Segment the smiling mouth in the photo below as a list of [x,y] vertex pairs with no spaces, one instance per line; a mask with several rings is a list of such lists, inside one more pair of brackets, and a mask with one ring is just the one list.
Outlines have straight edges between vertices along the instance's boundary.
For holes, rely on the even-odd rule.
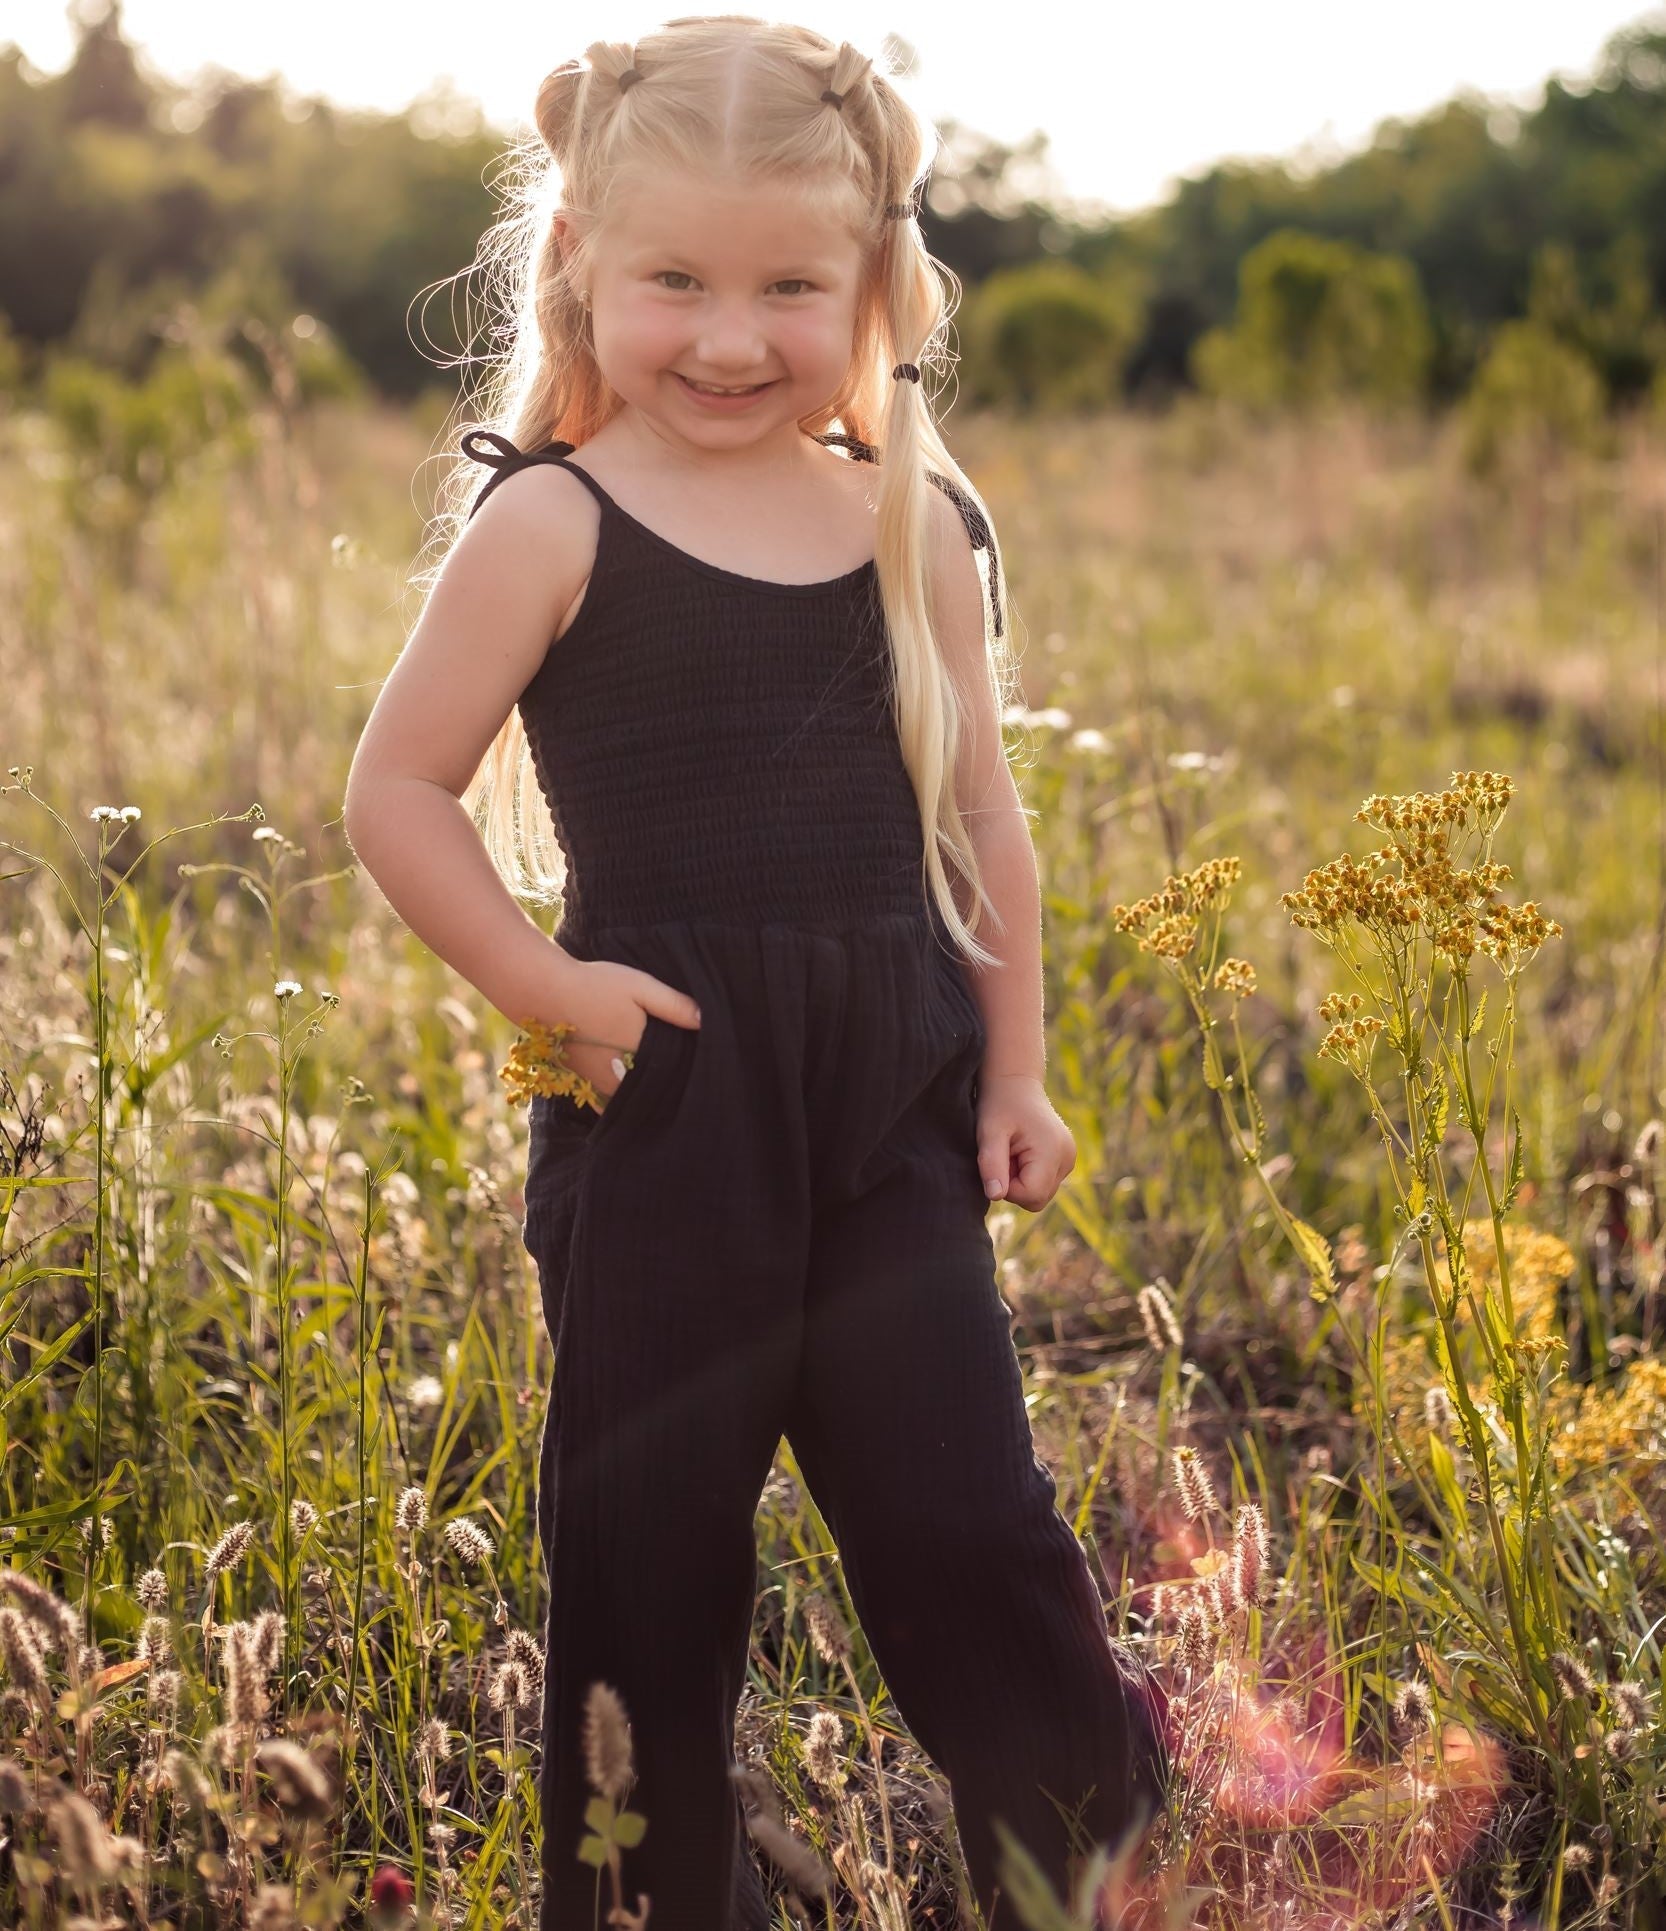
[[678,378],[697,392],[716,395],[739,395],[756,393],[772,385],[770,382],[730,387],[723,387],[699,382],[678,373]]

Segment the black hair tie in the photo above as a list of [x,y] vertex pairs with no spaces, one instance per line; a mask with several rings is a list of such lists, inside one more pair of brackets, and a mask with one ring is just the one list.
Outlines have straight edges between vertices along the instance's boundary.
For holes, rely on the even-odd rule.
[[829,87],[822,92],[820,96],[821,101],[830,103],[837,109],[842,110],[846,96],[833,90]]
[[918,383],[920,379],[920,370],[917,365],[905,362],[898,365],[892,371],[893,379],[905,379]]

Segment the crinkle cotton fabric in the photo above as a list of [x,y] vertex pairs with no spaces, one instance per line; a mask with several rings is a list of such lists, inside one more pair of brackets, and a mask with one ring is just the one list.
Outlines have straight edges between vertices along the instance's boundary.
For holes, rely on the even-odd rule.
[[610,1881],[577,1855],[589,1827],[582,1724],[590,1684],[610,1684],[629,1716],[636,1779],[626,1801],[648,1824],[622,1858],[624,1901],[648,1896],[654,1931],[763,1931],[771,1921],[730,1769],[759,1582],[754,1513],[783,1436],[836,1544],[851,1602],[901,1718],[949,1781],[963,1857],[992,1931],[1018,1931],[998,1893],[995,1819],[1005,1820],[1063,1896],[1076,1810],[1085,1842],[1115,1844],[1154,1810],[1163,1744],[1135,1664],[1110,1640],[1095,1581],[1033,1443],[977,1165],[976,1114],[985,1025],[961,964],[921,884],[922,826],[892,717],[887,643],[873,563],[819,584],[774,584],[696,559],[627,514],[560,443],[529,453],[479,432],[464,447],[497,470],[475,501],[525,463],[555,460],[580,476],[602,506],[596,560],[582,606],[519,700],[538,775],[569,869],[557,942],[575,957],[626,962],[693,996],[703,1021],[692,1029],[649,1013],[633,1061],[599,1114],[564,1096],[532,1101],[523,1237],[536,1266],[555,1363],[538,1469],[536,1523],[550,1589],[540,1760],[542,1931],[586,1931],[611,1902]]

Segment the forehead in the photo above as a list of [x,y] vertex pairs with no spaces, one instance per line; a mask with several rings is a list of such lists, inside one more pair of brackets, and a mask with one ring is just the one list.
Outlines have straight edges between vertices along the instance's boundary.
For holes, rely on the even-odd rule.
[[605,250],[623,255],[670,250],[717,267],[743,268],[779,256],[855,257],[860,250],[847,222],[831,212],[825,196],[815,196],[804,185],[743,178],[708,179],[658,173],[621,184],[599,240]]

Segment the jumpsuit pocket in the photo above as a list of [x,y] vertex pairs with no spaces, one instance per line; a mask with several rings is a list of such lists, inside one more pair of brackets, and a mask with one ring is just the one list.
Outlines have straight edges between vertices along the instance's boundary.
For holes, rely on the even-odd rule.
[[537,1095],[530,1103],[523,1243],[537,1264],[546,1325],[552,1340],[559,1343],[571,1257],[572,1237],[586,1180],[597,1144],[615,1131],[641,1101],[642,1089],[652,1081],[661,1054],[670,1043],[665,1036],[680,1029],[650,1012],[629,1070],[607,1097],[600,1113],[566,1095]]
[[564,1094],[535,1096],[530,1104],[527,1178],[525,1190],[527,1235],[529,1242],[543,1208],[564,1198],[574,1189],[598,1140],[612,1131],[636,1103],[643,1085],[650,1081],[653,1065],[665,1043],[665,1034],[679,1029],[650,1011],[628,1070],[608,1095],[600,1112]]

